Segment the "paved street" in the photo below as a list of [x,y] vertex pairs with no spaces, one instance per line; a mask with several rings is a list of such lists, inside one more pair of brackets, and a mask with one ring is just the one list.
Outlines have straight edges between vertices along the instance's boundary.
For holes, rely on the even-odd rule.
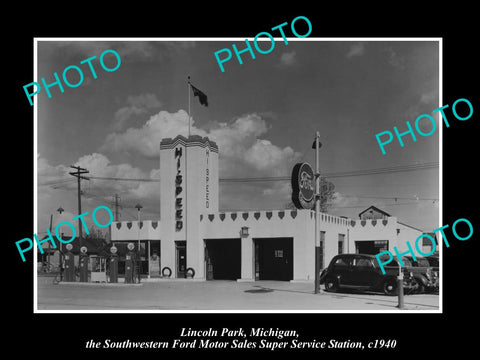
[[[351,293],[328,293],[323,291],[323,286],[320,294],[313,294],[313,283],[295,283],[276,281],[241,282],[229,281],[207,281],[171,280],[155,282],[145,282],[138,285],[134,284],[64,283],[54,285],[51,277],[38,277],[38,310],[161,310],[305,310],[354,310],[369,311],[374,310],[397,311],[398,297],[379,294]],[[439,311],[439,296],[434,294],[405,295],[405,310]]]

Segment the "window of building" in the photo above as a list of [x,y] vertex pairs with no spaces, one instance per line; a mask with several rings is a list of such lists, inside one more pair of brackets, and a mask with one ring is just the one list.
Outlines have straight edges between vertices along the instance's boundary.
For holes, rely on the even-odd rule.
[[343,234],[338,234],[338,254],[343,254],[344,252],[344,243],[345,235]]
[[322,270],[324,268],[325,262],[324,250],[325,236],[325,231],[320,231],[320,253],[319,266]]
[[382,240],[378,241],[374,241],[374,244],[375,248],[379,251],[377,252],[386,251],[388,250],[388,240]]

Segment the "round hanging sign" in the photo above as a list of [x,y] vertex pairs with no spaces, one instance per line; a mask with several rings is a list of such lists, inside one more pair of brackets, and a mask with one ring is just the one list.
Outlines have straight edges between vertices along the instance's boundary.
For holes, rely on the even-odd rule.
[[299,209],[311,209],[314,207],[315,189],[315,177],[312,167],[307,163],[297,163],[293,168],[291,181],[292,183],[292,200],[295,206]]

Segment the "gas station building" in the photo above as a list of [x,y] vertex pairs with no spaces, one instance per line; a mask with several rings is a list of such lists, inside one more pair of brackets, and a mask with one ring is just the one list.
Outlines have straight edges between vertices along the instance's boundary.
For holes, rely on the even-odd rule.
[[[167,138],[160,141],[160,219],[152,220],[112,222],[111,227],[111,240],[118,249],[126,247],[126,243],[141,244],[142,276],[150,278],[160,277],[179,278],[192,277],[197,280],[207,280],[224,279],[242,281],[269,280],[300,281],[313,281],[315,265],[315,218],[313,210],[274,210],[223,212],[219,210],[219,149],[216,143],[205,137],[195,136],[184,137],[180,135],[173,139]],[[321,213],[320,220],[321,269],[327,266],[332,257],[340,253],[359,253],[376,254],[381,251],[392,250],[395,245],[400,251],[407,251],[406,241],[414,242],[423,232],[399,221],[394,217],[373,206],[360,213],[359,219],[352,219]],[[121,264],[123,251],[119,251]]]

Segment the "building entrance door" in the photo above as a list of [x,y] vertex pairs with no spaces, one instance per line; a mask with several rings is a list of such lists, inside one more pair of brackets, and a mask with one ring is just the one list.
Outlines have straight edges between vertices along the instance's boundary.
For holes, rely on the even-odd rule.
[[177,241],[175,242],[176,246],[176,270],[177,272],[176,277],[179,278],[185,278],[186,276],[186,241]]
[[151,240],[149,244],[149,273],[150,277],[160,277],[160,271],[161,267],[160,260],[160,251],[161,247],[160,244],[160,240]]
[[213,267],[212,260],[210,256],[209,249],[206,245],[205,247],[205,254],[206,272],[206,280],[213,280]]
[[256,280],[277,280],[286,281],[293,280],[293,238],[264,238],[262,239],[255,239],[255,264]]

